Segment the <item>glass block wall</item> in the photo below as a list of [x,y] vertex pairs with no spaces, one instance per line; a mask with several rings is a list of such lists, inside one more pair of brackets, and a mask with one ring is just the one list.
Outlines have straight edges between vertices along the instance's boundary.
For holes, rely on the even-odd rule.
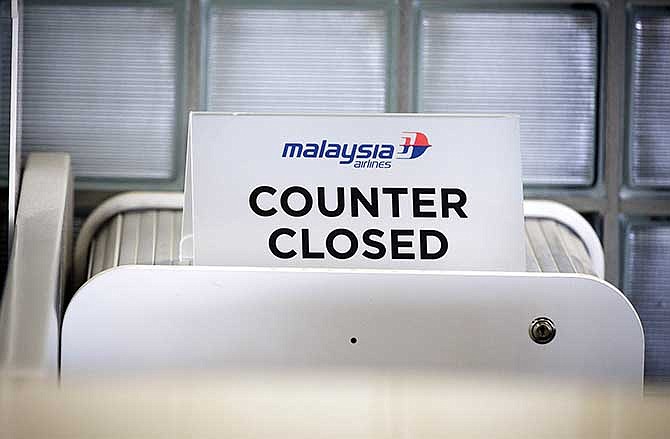
[[655,205],[653,215],[643,215],[634,211],[626,213],[622,222],[623,238],[623,264],[621,273],[623,290],[635,306],[643,323],[646,339],[646,357],[645,372],[648,379],[670,383],[670,213],[664,210],[670,203],[670,9],[639,8],[631,12],[629,23],[630,68],[628,98],[628,125],[626,169],[626,183],[630,189],[628,195],[633,201],[647,199]]

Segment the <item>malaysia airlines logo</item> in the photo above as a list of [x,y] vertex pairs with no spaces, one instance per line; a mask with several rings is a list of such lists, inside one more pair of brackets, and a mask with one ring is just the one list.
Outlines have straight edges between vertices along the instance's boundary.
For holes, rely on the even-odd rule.
[[414,159],[423,155],[427,149],[431,146],[425,134],[421,132],[403,132],[401,136],[401,143],[402,151],[397,154],[396,158],[401,159]]
[[312,142],[286,142],[283,147],[282,158],[291,159],[337,159],[338,164],[367,169],[373,168],[384,169],[391,168],[394,159],[415,159],[421,157],[431,145],[426,134],[422,132],[409,131],[401,133],[400,145],[379,142],[335,143],[324,138],[320,143]]

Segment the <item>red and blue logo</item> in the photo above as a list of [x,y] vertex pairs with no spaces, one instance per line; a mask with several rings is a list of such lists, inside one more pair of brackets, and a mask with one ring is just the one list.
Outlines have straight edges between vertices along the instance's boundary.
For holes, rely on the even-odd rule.
[[415,159],[421,157],[431,145],[425,133],[411,131],[401,132],[401,140],[398,146],[389,143],[377,142],[337,143],[324,139],[320,142],[287,142],[283,145],[282,158],[289,159],[335,159],[341,165],[350,165],[355,168],[373,168],[386,169],[391,168],[394,159]]
[[401,136],[401,146],[402,150],[397,154],[395,158],[402,159],[414,159],[423,155],[427,149],[431,146],[426,135],[421,132],[403,132]]

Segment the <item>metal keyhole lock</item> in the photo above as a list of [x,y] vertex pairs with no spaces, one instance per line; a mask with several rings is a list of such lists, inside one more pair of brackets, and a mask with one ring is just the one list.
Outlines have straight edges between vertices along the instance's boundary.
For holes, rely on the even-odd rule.
[[531,323],[529,327],[529,335],[531,339],[535,342],[539,344],[546,344],[552,341],[556,334],[556,328],[552,320],[546,317],[539,317],[534,319]]

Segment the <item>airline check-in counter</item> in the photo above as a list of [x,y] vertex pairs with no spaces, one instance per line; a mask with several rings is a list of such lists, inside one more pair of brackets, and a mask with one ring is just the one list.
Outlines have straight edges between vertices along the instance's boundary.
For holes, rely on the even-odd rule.
[[[644,366],[644,336],[637,313],[621,292],[604,280],[603,249],[593,229],[578,213],[563,205],[546,201],[523,201],[522,235],[499,238],[516,240],[524,255],[523,268],[515,271],[416,268],[331,266],[289,261],[275,266],[198,263],[198,244],[188,240],[198,233],[197,212],[202,212],[203,198],[197,198],[198,180],[184,193],[132,192],[112,197],[93,211],[81,229],[73,251],[70,245],[72,233],[72,175],[66,154],[32,154],[23,173],[14,244],[0,318],[0,361],[5,372],[15,375],[44,377],[57,380],[166,373],[356,369],[383,371],[399,370],[482,373],[498,377],[519,376],[536,380],[567,380],[642,390]],[[277,247],[284,253],[305,251],[301,232],[278,237]],[[258,205],[267,212],[273,208],[269,191]],[[326,252],[313,241],[308,253]],[[404,242],[396,252],[407,254],[410,242]],[[243,193],[245,207],[253,205],[248,193]],[[236,243],[225,240],[214,243],[222,248]],[[420,239],[415,239],[415,252],[422,252]],[[268,236],[260,232],[259,242],[267,243]],[[451,249],[459,242],[449,234]],[[72,279],[68,295],[65,279]]]

